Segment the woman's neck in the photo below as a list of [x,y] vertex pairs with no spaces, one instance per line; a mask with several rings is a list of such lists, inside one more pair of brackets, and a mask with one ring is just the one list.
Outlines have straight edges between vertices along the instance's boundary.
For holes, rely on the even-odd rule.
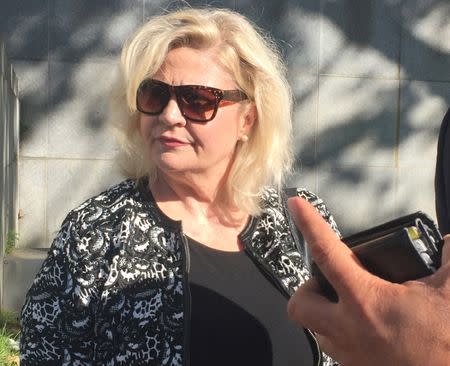
[[226,225],[232,225],[240,223],[249,216],[236,206],[219,201],[218,197],[218,193],[223,187],[223,183],[219,180],[214,181],[211,177],[201,178],[193,176],[175,177],[159,173],[155,181],[150,184],[149,188],[160,208],[170,217],[174,219],[181,220],[187,215],[201,220],[221,222]]
[[161,211],[170,218],[182,221],[183,232],[188,236],[209,247],[226,251],[239,251],[243,249],[238,235],[243,229],[248,221],[249,215],[237,207],[219,202],[217,194],[222,187],[220,182],[214,185],[211,181],[202,181],[186,178],[182,179],[174,179],[160,173],[156,180],[148,185]]

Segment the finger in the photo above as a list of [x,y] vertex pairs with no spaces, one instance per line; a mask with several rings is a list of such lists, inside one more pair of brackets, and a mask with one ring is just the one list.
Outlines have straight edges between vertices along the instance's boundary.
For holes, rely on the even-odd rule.
[[326,353],[328,356],[332,357],[335,361],[342,362],[343,358],[344,352],[337,347],[329,338],[321,334],[316,334],[315,337],[319,344],[322,351]]
[[450,263],[450,234],[448,234],[444,236],[444,242],[442,252],[442,265],[449,263]]
[[313,206],[306,201],[298,197],[288,199],[288,204],[289,208],[292,213],[297,226],[303,235],[310,248],[312,256],[324,275],[332,285],[340,297],[349,293],[355,294],[358,288],[368,288],[364,284],[365,279],[373,277],[363,268],[354,254],[338,237]]
[[420,283],[428,285],[439,289],[450,288],[450,234],[444,235],[444,241],[442,251],[441,263],[441,267],[437,271],[431,275],[420,278],[414,281],[410,281],[411,285],[413,285],[416,283]]
[[444,242],[442,252],[441,266],[433,275],[422,278],[417,281],[422,282],[431,286],[442,290],[446,289],[450,289],[450,234],[444,236]]
[[334,309],[336,304],[331,302],[321,294],[319,286],[316,280],[312,279],[307,282],[298,289],[292,296],[288,303],[287,311],[289,318],[304,327],[323,334],[328,334],[329,330],[333,328],[333,322],[339,317],[333,317]]

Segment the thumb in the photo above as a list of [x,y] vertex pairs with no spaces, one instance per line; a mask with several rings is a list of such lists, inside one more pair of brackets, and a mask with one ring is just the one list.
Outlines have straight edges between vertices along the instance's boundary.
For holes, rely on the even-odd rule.
[[361,287],[360,283],[371,276],[365,269],[363,269],[355,254],[338,238],[336,234],[312,205],[305,200],[298,197],[288,199],[288,206],[293,216],[295,223],[307,242],[312,256],[315,262],[336,291],[340,297],[349,294],[355,294],[356,290]]

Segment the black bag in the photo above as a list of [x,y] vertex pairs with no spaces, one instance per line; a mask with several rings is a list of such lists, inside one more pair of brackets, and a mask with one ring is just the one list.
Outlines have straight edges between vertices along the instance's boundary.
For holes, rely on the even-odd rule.
[[[441,266],[442,242],[442,236],[431,218],[422,212],[417,212],[396,219],[342,239],[352,250],[367,270],[376,275],[391,282],[399,283],[420,278],[434,273]],[[337,295],[316,264],[312,263],[312,273],[317,279],[325,295],[332,301],[338,301]]]

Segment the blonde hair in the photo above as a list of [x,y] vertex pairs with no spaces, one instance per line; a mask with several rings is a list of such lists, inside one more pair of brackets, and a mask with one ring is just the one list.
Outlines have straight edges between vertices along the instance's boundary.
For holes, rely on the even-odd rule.
[[201,9],[186,8],[152,18],[138,30],[124,45],[121,56],[120,74],[113,92],[111,115],[122,149],[120,159],[126,175],[134,179],[147,174],[151,180],[156,178],[156,166],[145,158],[143,141],[138,130],[139,113],[136,109],[136,92],[141,81],[154,75],[162,65],[169,50],[179,47],[188,47],[198,49],[218,48],[220,61],[234,78],[239,89],[243,91],[256,106],[257,118],[252,128],[248,143],[237,143],[235,155],[228,177],[219,194],[224,202],[230,202],[251,215],[261,213],[261,194],[266,186],[280,187],[286,174],[290,169],[292,161],[291,131],[292,94],[285,76],[285,67],[273,41],[243,16],[230,10],[209,8]]

